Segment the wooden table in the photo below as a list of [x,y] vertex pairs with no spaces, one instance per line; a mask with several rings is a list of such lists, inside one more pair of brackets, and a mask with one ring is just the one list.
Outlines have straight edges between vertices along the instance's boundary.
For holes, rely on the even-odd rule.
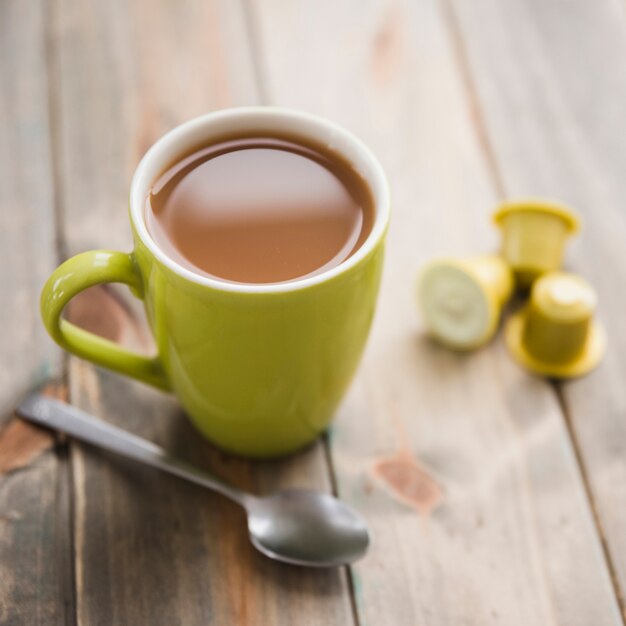
[[[624,323],[626,276],[626,24],[621,0],[211,0],[0,0],[0,240],[2,299],[0,310],[0,406],[6,419],[0,449],[0,624],[33,625],[336,625],[387,626],[530,625],[603,626],[624,624],[626,577],[626,334]],[[132,171],[147,147],[175,124],[213,109],[244,104],[280,104],[323,114],[359,134],[380,157],[391,179],[394,211],[379,307],[365,359],[328,437],[303,453],[282,461],[255,464],[230,457],[201,442],[184,420],[174,399],[60,353],[42,330],[37,299],[43,280],[64,257],[91,248],[131,249],[125,201]],[[593,281],[611,343],[604,364],[585,380],[559,385],[531,376],[512,363],[500,338],[487,348],[463,357],[424,340],[414,305],[414,274],[425,261],[439,254],[483,252],[498,246],[488,216],[503,196],[548,195],[572,204],[585,216],[585,229],[569,250],[568,265]],[[259,557],[247,542],[242,512],[221,498],[148,469],[61,439],[54,441],[12,419],[11,406],[28,387],[51,376],[59,381],[55,391],[100,417],[153,440],[242,487],[263,493],[290,484],[333,490],[365,514],[376,539],[368,557],[351,569],[306,572]],[[140,306],[126,291],[92,288],[73,305],[70,315],[77,322],[128,345],[151,348]],[[440,506],[426,520],[372,479],[372,466],[399,451],[413,455],[445,490]]]

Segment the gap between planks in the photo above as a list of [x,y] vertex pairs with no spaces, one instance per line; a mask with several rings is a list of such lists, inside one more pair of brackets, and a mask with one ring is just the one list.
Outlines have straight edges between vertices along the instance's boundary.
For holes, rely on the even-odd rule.
[[[50,162],[52,177],[52,201],[55,231],[54,238],[57,265],[66,260],[68,255],[64,228],[65,224],[65,214],[61,200],[63,196],[62,179],[59,168],[61,151],[59,130],[60,118],[59,110],[58,67],[57,49],[54,34],[54,19],[58,12],[57,0],[48,0],[44,5],[44,26],[45,73],[49,140]],[[68,530],[70,554],[67,559],[69,570],[66,575],[69,582],[69,606],[66,615],[66,626],[78,626],[77,595],[75,527],[75,511],[74,470],[71,449],[72,442],[67,438],[57,441],[54,451],[60,470],[58,491],[67,494],[66,500],[59,498],[59,502],[66,502],[69,526]],[[67,401],[71,402],[71,387],[69,379],[69,356],[62,350],[60,367],[61,377],[60,383],[67,391]]]
[[[58,127],[60,123],[58,86],[55,79],[58,75],[58,62],[53,30],[54,16],[59,12],[55,0],[49,0],[44,4],[45,27],[44,36],[46,86],[50,158],[53,186],[52,195],[55,229],[54,235],[57,260],[59,264],[67,258],[67,250],[64,232],[65,215],[63,209],[61,199],[63,197],[62,180],[59,167],[60,161],[60,133]],[[63,352],[62,374],[65,380],[67,377],[67,355]]]
[[[439,0],[444,22],[450,39],[451,45],[463,88],[480,149],[487,165],[487,169],[497,195],[503,200],[507,197],[506,190],[478,97],[467,58],[467,52],[458,21],[450,0]],[[548,385],[555,395],[574,455],[585,494],[602,551],[603,558],[610,577],[613,589],[620,611],[622,621],[626,626],[626,601],[618,580],[617,572],[606,541],[605,535],[582,456],[579,443],[571,421],[570,412],[562,387],[562,383],[550,381]]]
[[[331,426],[329,430],[323,433],[322,438],[322,443],[325,460],[327,467],[332,492],[335,497],[339,498],[339,493],[337,476],[333,460],[330,440]],[[350,599],[351,610],[353,621],[355,626],[361,626],[361,622],[357,605],[354,576],[352,568],[348,565],[343,568],[347,580]]]
[[579,470],[585,494],[589,502],[591,512],[600,542],[602,551],[613,586],[623,623],[626,623],[626,604],[624,600],[624,596],[619,584],[616,568],[608,546],[596,503],[593,497],[593,493],[581,450],[572,421],[566,398],[561,383],[555,381],[550,384],[556,395],[570,439]]

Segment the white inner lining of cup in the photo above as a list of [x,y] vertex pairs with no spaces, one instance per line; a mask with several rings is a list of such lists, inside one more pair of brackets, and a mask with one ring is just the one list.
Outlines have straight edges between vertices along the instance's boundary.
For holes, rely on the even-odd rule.
[[[390,201],[387,180],[380,164],[368,148],[354,136],[334,123],[310,114],[288,109],[269,107],[243,107],[214,112],[187,122],[173,129],[156,142],[143,157],[136,170],[132,180],[130,194],[130,213],[136,232],[144,244],[160,262],[190,281],[224,291],[258,293],[286,292],[304,288],[323,282],[347,270],[356,264],[371,251],[383,235],[389,220]],[[363,177],[370,188],[374,201],[375,217],[371,232],[358,250],[346,260],[333,268],[310,277],[277,284],[250,284],[230,283],[196,273],[172,260],[154,241],[148,232],[145,222],[145,199],[154,180],[166,169],[191,150],[231,134],[244,134],[248,131],[252,133],[265,132],[298,136],[342,154]]]

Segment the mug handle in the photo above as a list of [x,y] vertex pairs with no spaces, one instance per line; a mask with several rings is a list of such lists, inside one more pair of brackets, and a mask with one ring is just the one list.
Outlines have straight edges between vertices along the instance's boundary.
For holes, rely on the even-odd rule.
[[51,337],[64,349],[80,357],[121,374],[134,378],[164,390],[169,390],[170,386],[159,357],[147,357],[131,352],[111,341],[80,328],[61,317],[63,310],[69,301],[80,292],[94,285],[111,282],[117,282],[127,284],[133,293],[143,299],[143,286],[141,276],[132,254],[112,251],[98,250],[79,254],[66,261],[56,269],[46,282],[41,295],[41,312],[44,324]]

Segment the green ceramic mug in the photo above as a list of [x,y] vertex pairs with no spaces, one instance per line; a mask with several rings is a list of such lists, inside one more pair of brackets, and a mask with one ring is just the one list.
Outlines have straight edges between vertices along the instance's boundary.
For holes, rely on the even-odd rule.
[[[43,319],[49,333],[64,349],[106,368],[175,393],[197,429],[223,449],[246,456],[267,457],[291,452],[314,440],[328,425],[356,369],[372,322],[381,274],[385,236],[389,218],[389,192],[384,172],[375,157],[359,140],[335,124],[315,116],[286,109],[255,107],[218,111],[187,122],[166,134],[145,154],[133,177],[130,193],[130,219],[135,245],[132,254],[102,250],[82,253],[63,263],[51,276],[43,289],[41,305]],[[248,131],[286,134],[325,145],[347,158],[368,184],[373,195],[376,213],[371,233],[358,251],[340,265],[314,276],[280,284],[233,284],[196,274],[168,257],[149,235],[144,218],[145,199],[154,180],[167,168],[196,147],[233,133],[240,136]],[[133,353],[112,342],[76,327],[62,317],[63,309],[73,296],[90,286],[110,282],[126,283],[137,297],[142,298],[158,352],[151,358]]]

